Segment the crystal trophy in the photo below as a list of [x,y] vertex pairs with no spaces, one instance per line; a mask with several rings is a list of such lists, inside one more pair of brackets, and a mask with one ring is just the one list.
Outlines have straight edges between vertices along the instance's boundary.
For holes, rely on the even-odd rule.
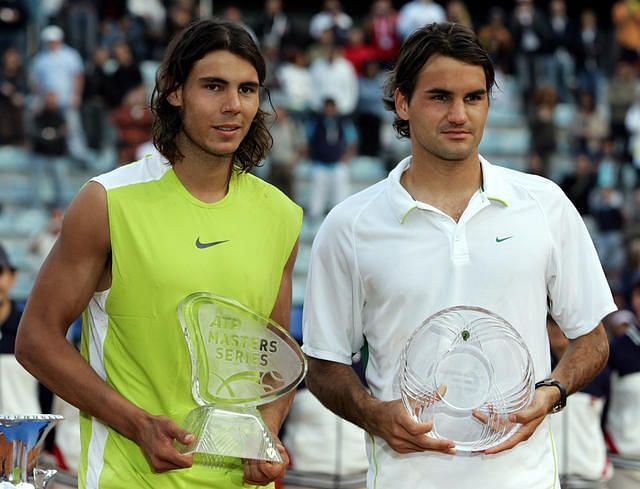
[[44,489],[55,474],[56,470],[44,470],[36,467],[37,462],[45,437],[54,426],[64,418],[62,416],[48,415],[0,415],[0,489]]
[[178,446],[181,452],[194,454],[194,463],[212,466],[224,465],[226,457],[262,460],[282,463],[282,458],[271,434],[261,417],[258,406],[274,401],[296,387],[304,378],[307,368],[306,358],[295,339],[282,327],[269,318],[263,317],[235,300],[203,292],[188,295],[178,306],[178,314],[191,359],[192,375],[192,396],[199,406],[188,414],[184,427],[194,435],[195,439],[190,445]]
[[513,435],[520,425],[509,420],[509,415],[526,407],[532,402],[534,391],[534,373],[531,355],[521,336],[506,320],[485,309],[468,306],[455,306],[441,311],[426,319],[409,338],[402,353],[402,369],[400,373],[400,391],[404,406],[417,422],[433,422],[433,427],[427,436],[454,441],[457,450],[464,452],[482,451],[499,444]]

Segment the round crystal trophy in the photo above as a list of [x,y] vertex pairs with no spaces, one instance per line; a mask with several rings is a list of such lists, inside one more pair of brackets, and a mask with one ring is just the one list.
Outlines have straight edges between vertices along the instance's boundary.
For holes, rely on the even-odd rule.
[[534,391],[534,375],[532,358],[521,336],[506,320],[485,309],[468,306],[455,306],[441,311],[428,318],[409,338],[402,353],[402,368],[400,376],[400,388],[403,405],[417,422],[433,422],[433,427],[427,436],[454,441],[457,450],[465,452],[482,451],[499,444],[513,435],[520,425],[509,421],[509,415],[526,407],[531,403]]
[[56,470],[43,470],[36,467],[37,461],[45,438],[49,431],[64,417],[55,415],[45,414],[43,415],[0,415],[0,489],[44,489],[55,474]]
[[269,318],[263,317],[235,300],[203,292],[188,295],[178,306],[178,314],[191,359],[192,369],[192,394],[199,407],[190,412],[185,421],[185,428],[195,435],[195,441],[187,446],[178,446],[183,453],[193,453],[195,463],[213,466],[224,465],[226,456],[279,462],[283,461],[270,432],[261,417],[257,407],[275,400],[295,388],[305,377],[307,366],[306,359],[296,340],[282,327]]

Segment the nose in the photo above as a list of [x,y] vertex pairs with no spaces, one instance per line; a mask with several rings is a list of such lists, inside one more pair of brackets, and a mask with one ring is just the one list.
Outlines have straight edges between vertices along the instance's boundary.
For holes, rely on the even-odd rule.
[[451,105],[448,114],[448,121],[453,124],[461,125],[467,122],[467,117],[466,108],[464,100],[454,100]]
[[234,113],[238,113],[241,108],[240,98],[238,93],[234,90],[228,90],[226,95],[227,95],[224,103],[222,107],[222,111],[226,113],[229,112]]

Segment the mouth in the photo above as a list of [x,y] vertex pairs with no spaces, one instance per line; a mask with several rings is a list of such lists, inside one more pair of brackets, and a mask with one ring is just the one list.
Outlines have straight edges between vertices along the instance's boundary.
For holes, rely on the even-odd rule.
[[446,137],[450,139],[464,139],[472,135],[470,131],[462,130],[445,130],[447,131],[442,131],[442,134]]
[[223,133],[230,135],[234,134],[240,130],[242,126],[235,124],[220,124],[222,125],[218,125],[212,126],[214,130]]

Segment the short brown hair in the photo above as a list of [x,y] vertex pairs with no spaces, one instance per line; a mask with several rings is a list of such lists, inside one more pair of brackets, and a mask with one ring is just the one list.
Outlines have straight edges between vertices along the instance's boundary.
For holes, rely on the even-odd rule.
[[413,94],[419,73],[429,58],[435,55],[450,57],[465,63],[481,66],[485,74],[487,92],[489,96],[495,83],[495,74],[493,65],[488,54],[481,44],[472,29],[456,23],[444,22],[430,24],[415,31],[406,39],[402,45],[396,65],[389,75],[385,84],[383,101],[387,110],[393,111],[396,115],[393,126],[400,137],[410,137],[410,129],[409,122],[398,117],[395,107],[394,95],[397,88],[410,101]]

